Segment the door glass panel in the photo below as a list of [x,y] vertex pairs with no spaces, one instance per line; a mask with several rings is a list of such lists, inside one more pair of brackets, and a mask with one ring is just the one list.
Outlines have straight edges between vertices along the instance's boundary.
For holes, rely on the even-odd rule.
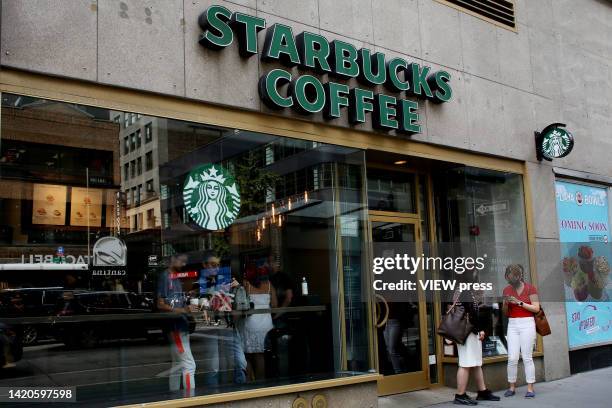
[[416,213],[415,194],[415,178],[414,174],[404,173],[393,173],[386,170],[367,169],[368,187],[368,204],[370,210],[411,213]]
[[[393,302],[385,300],[382,296],[377,296],[377,320],[378,354],[379,372],[384,375],[393,375],[414,372],[422,370],[421,350],[421,337],[419,331],[419,307],[418,302]],[[415,256],[416,233],[414,224],[406,224],[394,222],[372,222],[372,235],[374,243],[407,243],[403,252],[411,256]],[[383,255],[389,257],[396,255],[387,253]]]

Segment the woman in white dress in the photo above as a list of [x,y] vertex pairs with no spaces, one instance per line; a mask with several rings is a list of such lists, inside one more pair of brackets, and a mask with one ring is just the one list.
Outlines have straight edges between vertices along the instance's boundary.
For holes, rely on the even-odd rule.
[[[454,300],[458,301],[458,305],[461,305],[469,315],[470,321],[474,326],[463,345],[457,344],[458,356],[457,381],[457,392],[453,403],[461,405],[477,405],[477,400],[497,401],[501,400],[486,387],[482,366],[482,342],[485,338],[485,333],[480,316],[480,309],[482,305],[482,294],[469,289],[465,291],[455,291]],[[471,398],[466,392],[468,381],[471,372],[474,377],[478,391],[476,400]],[[473,283],[478,281],[477,272],[466,271],[463,275],[458,278],[459,282]]]
[[[247,359],[249,376],[256,381],[265,377],[264,344],[267,333],[273,328],[272,318],[271,313],[267,313],[257,313],[251,314],[245,319],[243,327],[243,333],[244,351]],[[277,302],[276,291],[268,279],[267,273],[263,272],[262,268],[258,268],[257,272],[253,273],[247,273],[247,278],[244,285],[255,310],[262,309],[268,309],[277,307]]]

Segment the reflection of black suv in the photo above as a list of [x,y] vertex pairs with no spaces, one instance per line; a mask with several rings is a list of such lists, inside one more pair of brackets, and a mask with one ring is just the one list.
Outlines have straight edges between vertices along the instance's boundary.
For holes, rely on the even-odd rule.
[[23,354],[22,333],[20,322],[20,318],[23,312],[23,306],[22,297],[6,291],[0,291],[0,368],[6,368],[13,367],[15,362],[21,359]]
[[[5,368],[14,367],[14,363],[22,359],[23,349],[21,338],[21,331],[19,326],[13,326],[0,321],[0,368]],[[10,353],[12,361],[7,361],[7,353]]]
[[43,322],[35,322],[28,318],[41,318],[53,316],[59,299],[61,299],[64,292],[63,287],[42,287],[40,288],[30,288],[8,289],[0,291],[0,303],[6,303],[10,302],[12,305],[12,311],[7,314],[2,312],[3,316],[21,317],[25,318],[21,326],[23,346],[35,345],[39,340],[51,337],[51,332],[49,323]]
[[56,337],[70,347],[95,347],[101,340],[146,338],[152,340],[158,339],[163,333],[163,329],[169,326],[169,321],[164,317],[154,312],[154,307],[153,299],[145,295],[128,292],[102,291],[94,292],[82,291],[66,292],[58,307],[58,318],[54,325]]

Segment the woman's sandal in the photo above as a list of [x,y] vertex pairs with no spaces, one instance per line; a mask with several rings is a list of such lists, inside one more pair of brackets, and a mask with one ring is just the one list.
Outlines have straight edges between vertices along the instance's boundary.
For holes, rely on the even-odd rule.
[[509,389],[505,391],[504,396],[505,397],[510,397],[515,395],[515,391]]
[[533,391],[529,391],[525,394],[525,398],[535,398],[535,392]]

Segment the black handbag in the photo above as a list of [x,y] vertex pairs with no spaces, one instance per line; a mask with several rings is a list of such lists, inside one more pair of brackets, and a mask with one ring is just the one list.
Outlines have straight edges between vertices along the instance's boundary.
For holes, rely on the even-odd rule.
[[458,303],[458,300],[455,300],[450,309],[442,316],[437,332],[437,334],[458,344],[463,345],[475,326],[470,321],[469,314],[463,305]]

